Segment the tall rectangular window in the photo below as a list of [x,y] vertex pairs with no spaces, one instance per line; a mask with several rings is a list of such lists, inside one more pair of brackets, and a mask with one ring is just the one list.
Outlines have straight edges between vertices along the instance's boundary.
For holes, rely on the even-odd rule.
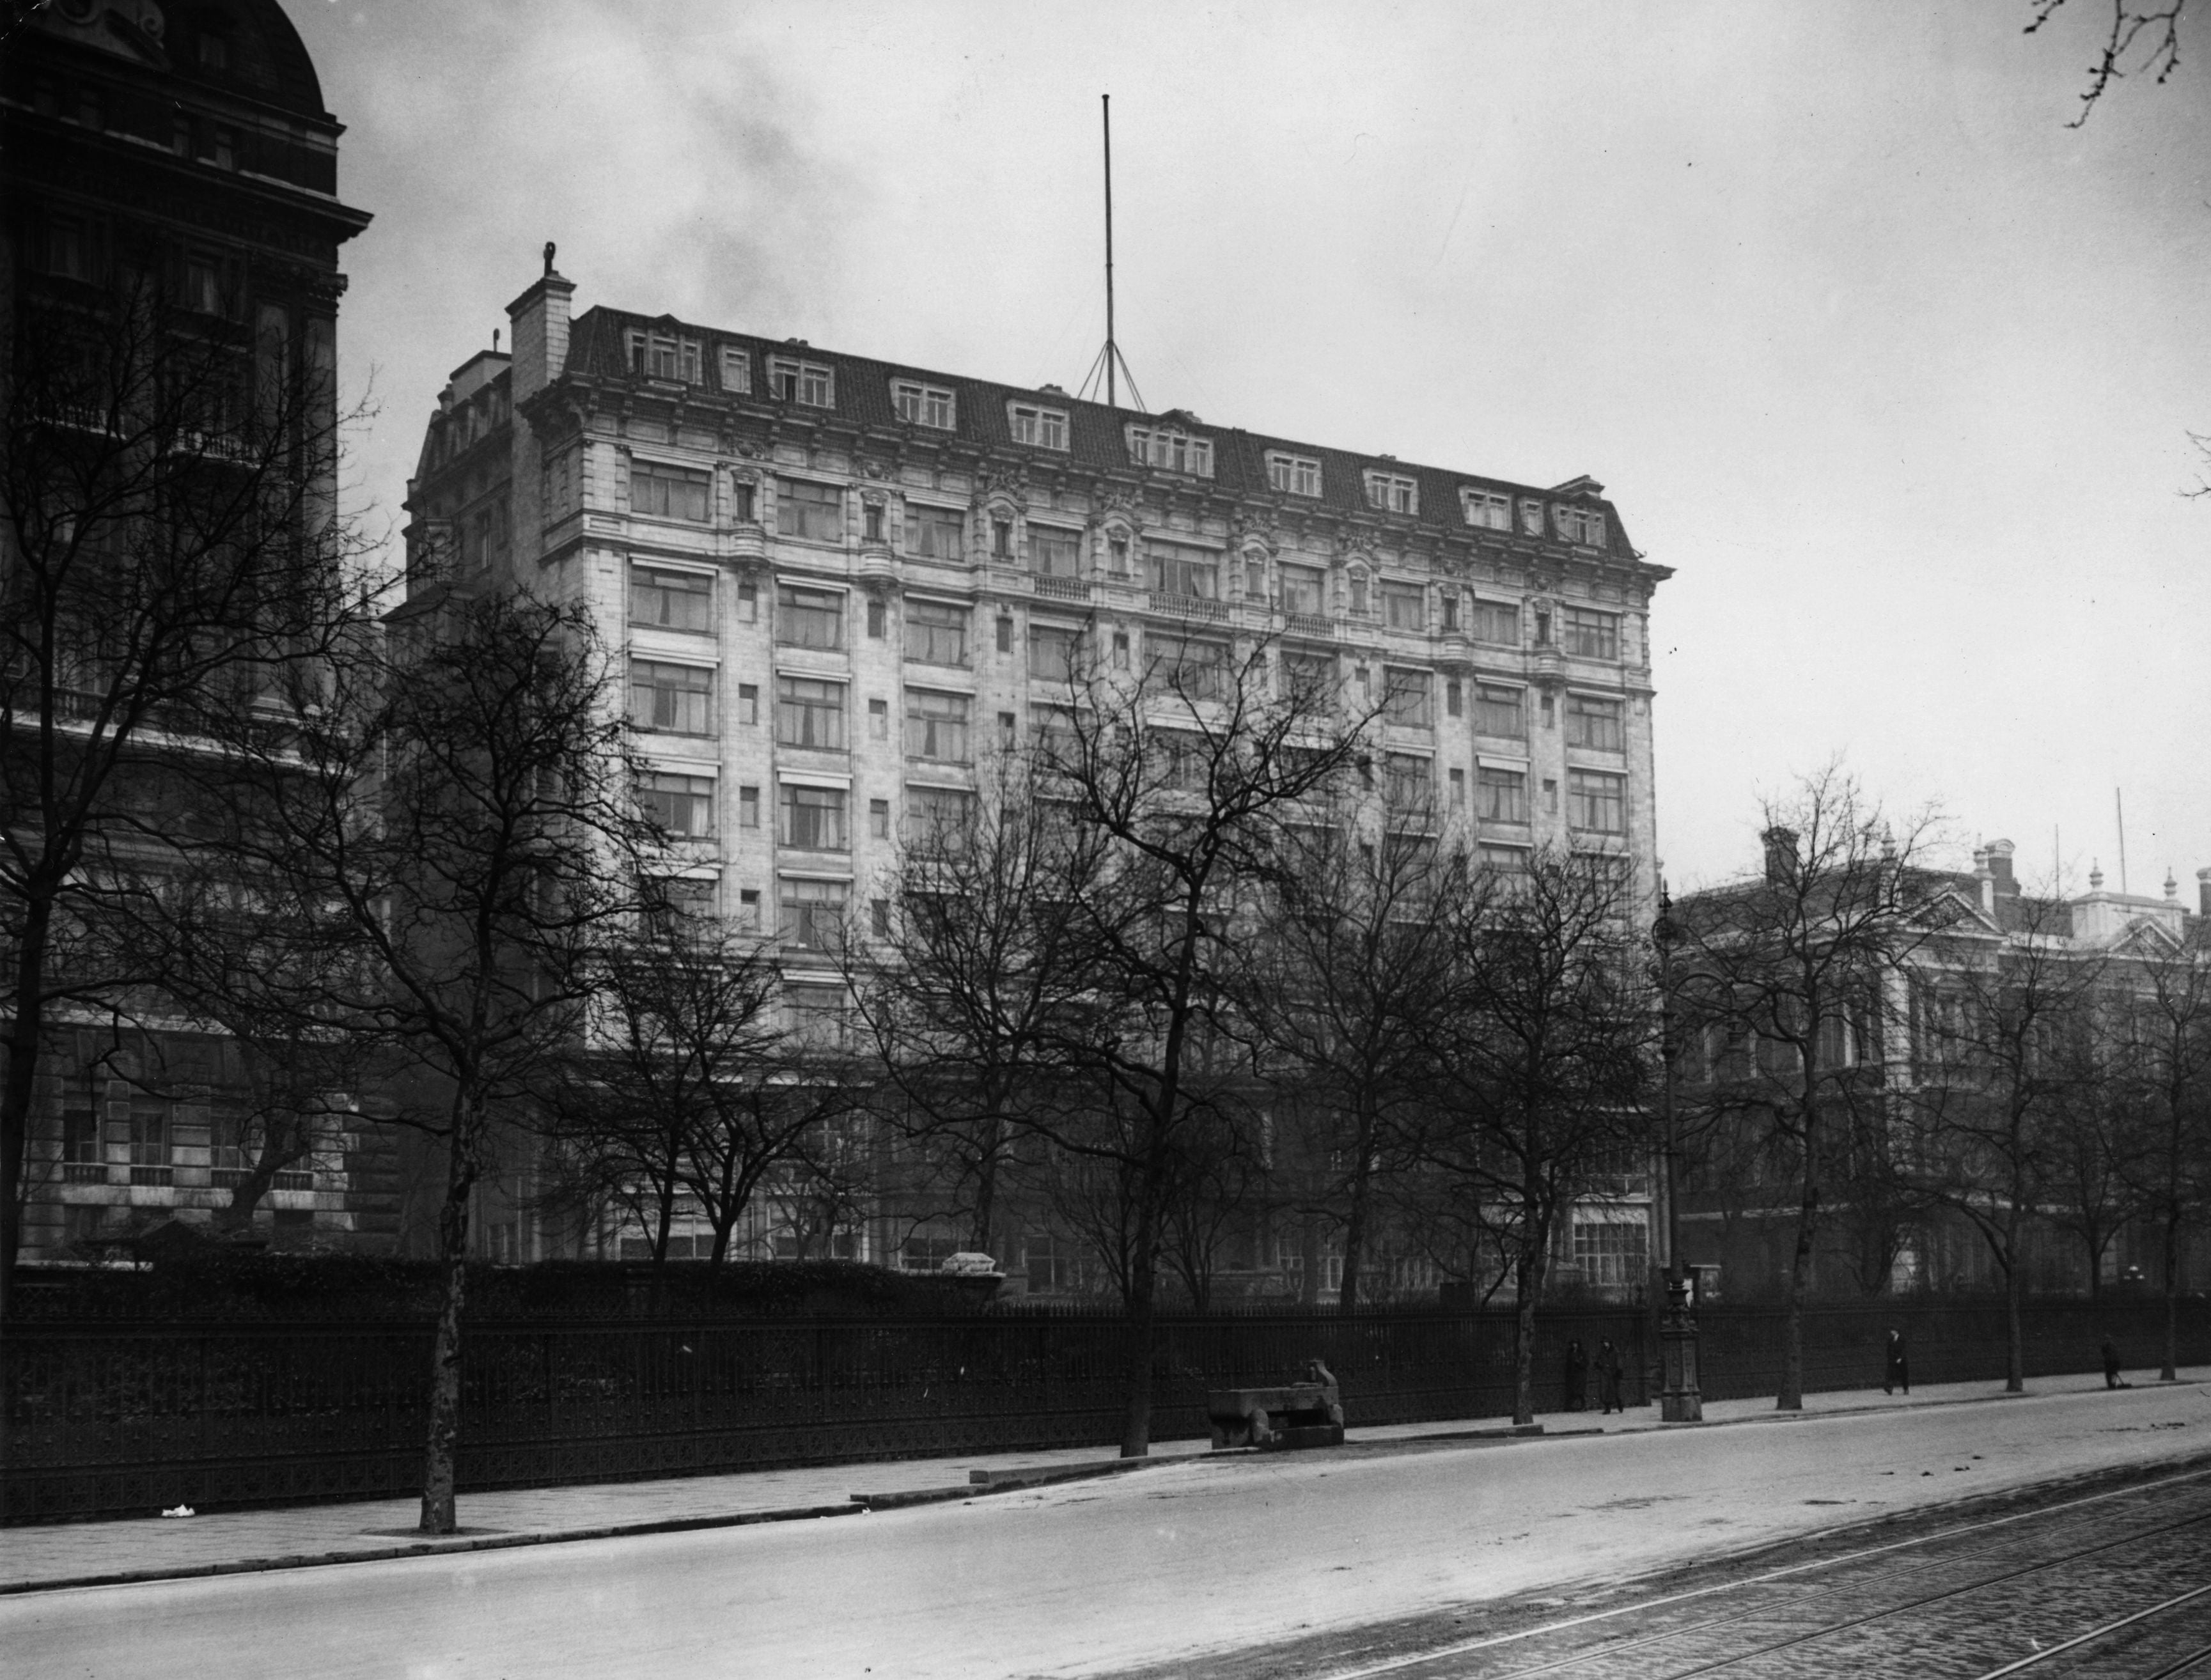
[[721,389],[730,394],[749,394],[752,389],[750,357],[745,350],[733,346],[723,346],[718,357]]
[[633,460],[630,470],[631,511],[635,514],[703,523],[709,517],[710,475],[706,473]]
[[714,831],[713,817],[714,778],[660,771],[648,771],[642,778],[636,793],[638,806],[670,836],[685,838],[709,838]]
[[1625,833],[1625,778],[1620,776],[1571,769],[1567,777],[1567,819],[1570,828],[1581,831],[1615,835]]
[[1038,576],[1072,579],[1079,576],[1081,555],[1081,533],[1071,529],[1033,524],[1029,527],[1029,546],[1033,569]]
[[1624,750],[1624,732],[1621,704],[1618,701],[1571,693],[1566,698],[1566,743],[1569,746],[1616,752]]
[[952,430],[955,426],[956,401],[954,393],[949,389],[915,381],[897,380],[891,383],[893,408],[902,420],[934,429]]
[[778,535],[816,541],[836,542],[843,541],[843,492],[835,486],[803,480],[778,479],[777,523]]
[[630,722],[633,728],[657,732],[707,736],[716,733],[713,709],[713,670],[708,668],[633,658],[630,662]]
[[918,662],[962,668],[969,663],[968,638],[972,613],[966,606],[909,598],[906,603],[904,622],[904,651],[906,659]]
[[1522,824],[1530,821],[1525,771],[1490,765],[1478,765],[1476,776],[1476,815],[1484,820]]
[[1525,720],[1523,690],[1482,684],[1476,686],[1475,707],[1475,728],[1479,734],[1502,739],[1524,739]]
[[1433,761],[1423,756],[1391,752],[1384,758],[1384,796],[1387,807],[1396,812],[1415,812],[1426,809],[1433,800]]
[[840,942],[843,917],[850,888],[846,882],[782,877],[778,881],[778,931],[784,944],[798,949],[834,950]]
[[101,1123],[95,1111],[88,1107],[71,1107],[65,1109],[61,1121],[64,1182],[104,1182],[106,1175],[106,1157]]
[[778,804],[778,840],[782,845],[802,849],[843,851],[850,849],[845,821],[847,796],[845,790],[784,783],[780,785]]
[[1009,423],[1013,442],[1061,451],[1068,449],[1068,419],[1063,412],[1035,405],[1017,403],[1009,403]]
[[846,745],[845,710],[847,690],[843,683],[785,675],[777,678],[777,740],[779,744],[816,750],[843,751]]
[[747,784],[738,788],[739,828],[756,831],[760,825],[760,790],[757,785]]
[[1470,632],[1475,640],[1493,645],[1517,647],[1521,644],[1521,617],[1518,605],[1476,597],[1473,604]]
[[914,504],[907,507],[906,524],[908,550],[917,557],[956,562],[963,559],[965,515],[953,510]]
[[1566,607],[1562,610],[1560,630],[1563,651],[1576,656],[1604,661],[1619,659],[1618,618],[1616,614],[1577,607]]
[[712,578],[708,575],[633,563],[630,567],[629,621],[633,625],[694,632],[712,632]]
[[830,650],[842,649],[845,599],[841,593],[789,584],[778,584],[775,641],[783,645]]
[[950,762],[969,762],[972,701],[967,696],[908,688],[905,695],[904,751],[908,757]]
[[1318,498],[1322,494],[1322,470],[1319,460],[1271,450],[1265,455],[1270,488],[1279,493],[1303,497]]
[[905,837],[908,843],[945,851],[963,849],[972,824],[973,795],[960,789],[910,786],[906,792]]
[[1151,588],[1155,592],[1172,595],[1211,600],[1219,598],[1219,553],[1212,549],[1163,541],[1152,541],[1146,544]]
[[1428,672],[1394,667],[1385,668],[1384,711],[1387,722],[1393,727],[1427,729],[1433,726],[1433,682]]
[[1062,682],[1072,680],[1077,668],[1081,632],[1072,628],[1033,625],[1030,630],[1028,673],[1031,679]]
[[1326,572],[1321,568],[1285,563],[1280,569],[1281,602],[1284,612],[1311,617],[1325,615]]
[[1385,582],[1380,587],[1385,625],[1392,629],[1424,633],[1427,628],[1426,591],[1421,585]]
[[162,1185],[173,1182],[171,1103],[158,1098],[139,1097],[131,1099],[129,1114],[130,1181],[135,1185]]
[[1229,682],[1229,650],[1225,644],[1205,639],[1157,634],[1148,636],[1148,649],[1158,670],[1168,679],[1171,690],[1189,699],[1215,699],[1226,693]]

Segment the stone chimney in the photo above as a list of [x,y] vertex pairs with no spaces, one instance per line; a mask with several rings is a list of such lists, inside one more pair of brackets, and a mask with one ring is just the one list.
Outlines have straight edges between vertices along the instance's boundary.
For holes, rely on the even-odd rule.
[[2177,903],[2178,897],[2178,883],[2174,871],[2169,865],[2167,875],[2163,884],[2163,894],[2166,902]]
[[506,307],[512,326],[512,398],[517,404],[542,390],[564,370],[568,349],[571,305],[574,285],[552,269],[548,245],[546,273]]
[[1996,909],[1996,880],[1992,870],[1990,851],[1986,847],[1978,847],[1973,853],[1974,871],[1973,877],[1977,884],[1978,904],[1983,915],[1993,917]]
[[1797,864],[1798,836],[1796,831],[1784,826],[1775,825],[1764,831],[1761,837],[1764,849],[1765,879],[1769,884],[1780,885],[1789,882],[1794,876]]
[[2199,913],[2207,917],[2211,917],[2211,867],[2196,871],[2196,879],[2199,884]]
[[1996,894],[2002,897],[2018,897],[2022,890],[2014,869],[2014,844],[2007,838],[1988,842],[1986,849],[1987,867],[1995,879]]

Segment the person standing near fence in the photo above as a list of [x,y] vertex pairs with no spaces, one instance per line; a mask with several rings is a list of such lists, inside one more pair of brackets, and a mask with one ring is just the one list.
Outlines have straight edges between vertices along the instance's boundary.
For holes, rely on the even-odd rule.
[[1569,1340],[1565,1355],[1564,1384],[1566,1409],[1578,1412],[1585,1409],[1588,1376],[1588,1361],[1586,1352],[1577,1337]]
[[1596,1358],[1601,1401],[1603,1412],[1625,1411],[1622,1393],[1622,1365],[1618,1350],[1609,1339],[1602,1339]]
[[1910,1392],[1908,1359],[1905,1341],[1899,1331],[1892,1328],[1887,1334],[1883,1387],[1885,1394],[1899,1388],[1907,1397]]
[[2121,1357],[2114,1339],[2107,1333],[2103,1339],[2101,1351],[2107,1389],[2116,1389],[2123,1386],[2120,1380]]

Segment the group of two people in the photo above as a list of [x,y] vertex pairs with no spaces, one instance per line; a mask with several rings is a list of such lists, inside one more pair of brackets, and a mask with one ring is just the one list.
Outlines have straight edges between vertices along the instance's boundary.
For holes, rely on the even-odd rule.
[[[1596,1371],[1602,1408],[1605,1413],[1626,1411],[1622,1393],[1622,1365],[1618,1350],[1609,1339],[1602,1339],[1596,1353]],[[1565,1387],[1568,1411],[1585,1410],[1590,1369],[1590,1358],[1578,1338],[1568,1342],[1565,1363]]]

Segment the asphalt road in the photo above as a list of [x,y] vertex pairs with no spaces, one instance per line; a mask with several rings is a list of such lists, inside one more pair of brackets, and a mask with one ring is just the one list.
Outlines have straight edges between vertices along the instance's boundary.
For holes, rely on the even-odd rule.
[[1196,1460],[1111,1478],[945,1506],[824,1520],[28,1596],[0,1601],[0,1671],[29,1677],[403,1676],[415,1680],[566,1676],[986,1677],[1099,1672],[1515,1596],[1548,1596],[1856,1520],[2093,1471],[2211,1453],[2211,1393],[2194,1385],[1598,1438]]

